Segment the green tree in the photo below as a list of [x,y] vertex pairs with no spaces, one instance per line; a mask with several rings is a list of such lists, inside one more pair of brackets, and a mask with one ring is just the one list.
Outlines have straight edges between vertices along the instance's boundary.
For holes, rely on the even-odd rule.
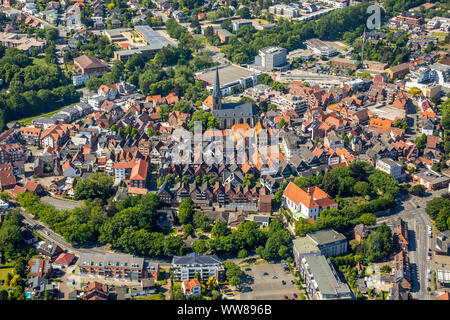
[[247,251],[248,250],[242,249],[241,249],[238,254],[238,257],[242,259],[246,258],[248,254]]
[[181,224],[185,225],[188,224],[192,223],[192,220],[194,212],[194,208],[192,199],[188,198],[185,198],[180,204],[178,210],[178,218]]
[[219,221],[215,223],[215,224],[211,231],[211,233],[212,237],[217,238],[226,236],[230,234],[231,232],[232,231],[228,228],[227,223]]

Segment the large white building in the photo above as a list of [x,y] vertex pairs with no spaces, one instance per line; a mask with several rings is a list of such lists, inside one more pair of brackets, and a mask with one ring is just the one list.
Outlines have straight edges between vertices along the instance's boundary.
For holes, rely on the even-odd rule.
[[173,279],[176,281],[181,281],[190,280],[195,278],[196,274],[199,274],[202,281],[206,281],[211,277],[215,277],[219,282],[225,280],[225,270],[223,265],[220,259],[215,255],[204,255],[194,252],[188,254],[184,256],[174,256],[172,261],[173,275]]
[[297,221],[300,217],[308,219],[312,218],[316,220],[322,210],[333,208],[338,208],[338,204],[325,192],[318,187],[300,188],[292,182],[290,182],[283,193],[283,202],[285,207],[288,207]]
[[396,162],[393,160],[389,158],[381,158],[383,159],[379,159],[376,163],[376,169],[378,169],[388,174],[392,175],[395,179],[399,180],[403,180],[404,176],[403,174],[402,176],[402,169],[400,165]]
[[277,69],[283,70],[287,68],[287,61],[286,59],[287,55],[287,51],[285,48],[277,47],[268,47],[259,50],[258,56],[255,57],[255,63],[252,67],[266,71],[271,71]]
[[306,101],[301,98],[301,97],[290,94],[284,94],[286,95],[281,95],[275,98],[272,98],[271,101],[272,103],[276,104],[281,111],[293,110],[300,116],[302,116],[306,111],[308,107]]
[[298,267],[300,273],[304,281],[309,295],[312,300],[334,300],[353,299],[352,291],[350,289],[347,284],[343,283],[339,278],[334,268],[329,259],[322,255],[306,255],[301,258]]

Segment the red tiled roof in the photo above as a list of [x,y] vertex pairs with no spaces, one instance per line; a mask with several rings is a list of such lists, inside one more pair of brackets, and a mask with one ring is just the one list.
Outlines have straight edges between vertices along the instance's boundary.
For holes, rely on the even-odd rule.
[[139,159],[133,167],[130,176],[130,180],[146,180],[147,176],[148,166],[148,162],[144,160],[140,159]]
[[58,257],[54,262],[54,263],[59,264],[63,264],[68,265],[72,262],[75,257],[75,255],[73,254],[65,253],[61,253]]
[[290,199],[290,200],[296,204],[301,203],[308,208],[334,206],[338,204],[325,192],[318,187],[300,188],[292,182],[290,182],[284,192],[283,195]]

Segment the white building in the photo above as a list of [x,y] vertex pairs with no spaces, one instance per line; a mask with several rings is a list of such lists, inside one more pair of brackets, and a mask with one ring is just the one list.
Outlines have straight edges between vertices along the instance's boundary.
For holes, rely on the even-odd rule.
[[182,282],[182,287],[184,294],[189,295],[200,295],[201,293],[201,286],[200,282],[196,279],[191,279],[193,280],[186,280]]
[[310,187],[302,189],[300,188],[292,182],[290,182],[283,193],[283,202],[285,207],[289,208],[294,217],[297,221],[300,217],[308,219],[312,218],[316,220],[322,210],[333,208],[338,208],[338,204],[325,192],[318,187]]
[[395,179],[400,180],[404,179],[403,178],[401,166],[396,162],[393,160],[389,158],[382,158],[377,161],[376,165],[376,169],[378,169],[388,174],[392,175]]
[[304,100],[300,97],[290,94],[284,94],[286,95],[281,95],[271,100],[272,103],[276,104],[281,111],[293,110],[300,116],[302,116],[306,111],[308,107],[308,106],[305,100]]

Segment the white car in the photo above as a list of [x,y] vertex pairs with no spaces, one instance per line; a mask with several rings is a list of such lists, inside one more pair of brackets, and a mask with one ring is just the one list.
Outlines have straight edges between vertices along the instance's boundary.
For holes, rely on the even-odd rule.
[[427,256],[427,260],[431,260],[431,256]]

